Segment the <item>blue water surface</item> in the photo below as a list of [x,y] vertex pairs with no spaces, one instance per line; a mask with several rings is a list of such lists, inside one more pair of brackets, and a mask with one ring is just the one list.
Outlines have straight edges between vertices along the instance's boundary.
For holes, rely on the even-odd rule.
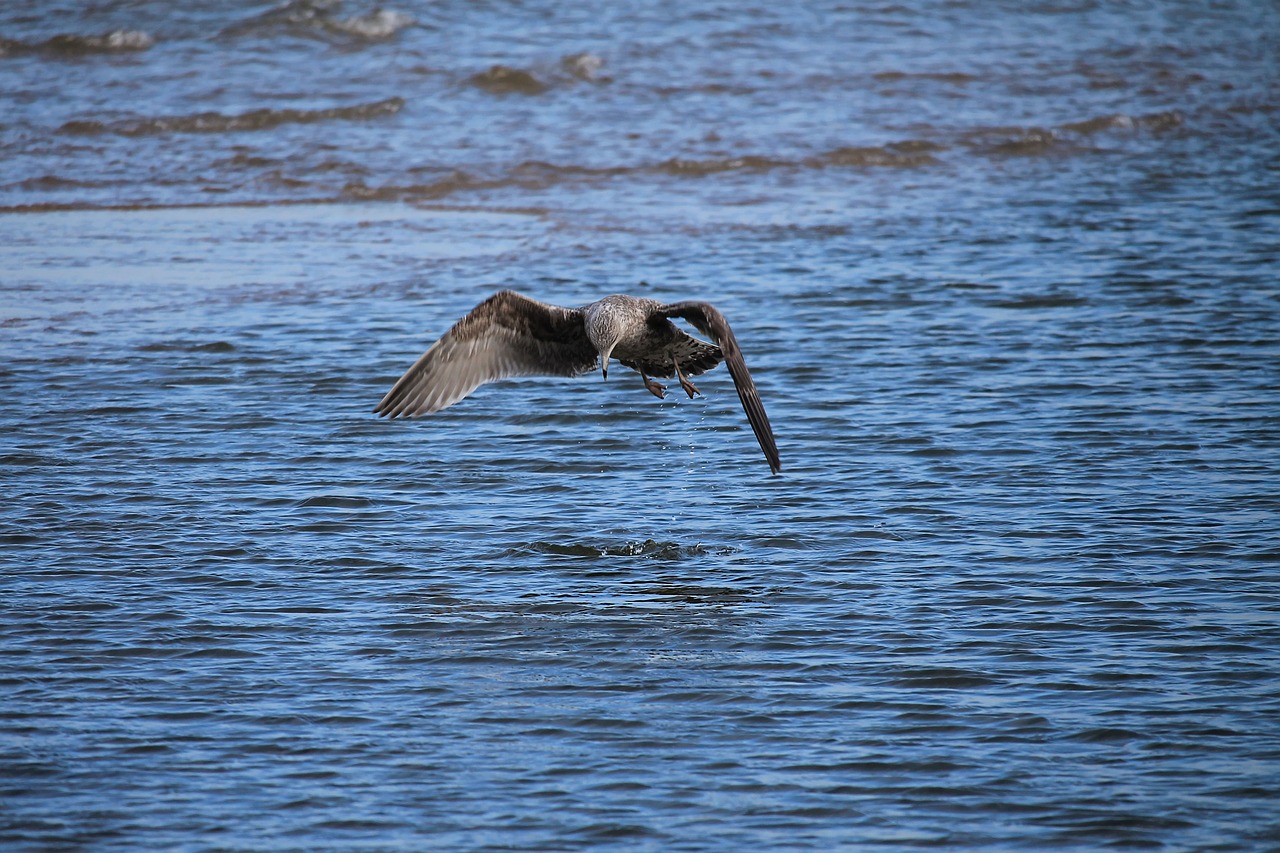
[[[1277,596],[1280,342],[1277,11],[1265,4],[809,4],[804,8],[654,2],[598,9],[542,3],[358,5],[293,1],[203,8],[137,3],[0,12],[0,261],[0,792],[0,842],[18,850],[575,850],[1043,849],[1269,850],[1280,841],[1280,600]],[[714,302],[732,322],[776,431],[784,470],[772,477],[724,369],[698,378],[703,397],[654,399],[632,372],[497,382],[435,416],[392,423],[371,412],[393,381],[460,316],[499,287],[578,306],[612,292]]]

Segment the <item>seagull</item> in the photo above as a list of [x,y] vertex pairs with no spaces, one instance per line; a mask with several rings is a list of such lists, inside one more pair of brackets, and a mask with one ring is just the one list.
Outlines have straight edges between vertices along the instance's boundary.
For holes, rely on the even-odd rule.
[[[568,308],[545,303],[511,290],[502,290],[480,303],[431,346],[396,382],[373,411],[391,419],[435,412],[459,402],[483,384],[512,376],[576,376],[593,370],[598,363],[606,380],[611,357],[640,374],[645,388],[661,400],[666,388],[652,378],[676,378],[691,400],[699,391],[687,377],[700,375],[725,361],[748,419],[773,474],[782,467],[771,425],[728,321],[713,305],[699,301],[662,302],[625,295],[610,295],[580,308]],[[714,344],[695,339],[670,321],[678,316],[712,339]]]

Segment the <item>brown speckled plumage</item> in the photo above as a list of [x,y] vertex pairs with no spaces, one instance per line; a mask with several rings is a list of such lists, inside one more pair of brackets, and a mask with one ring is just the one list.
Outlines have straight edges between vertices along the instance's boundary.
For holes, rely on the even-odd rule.
[[[435,412],[458,402],[484,383],[508,377],[528,375],[575,376],[600,365],[606,377],[610,356],[641,374],[649,391],[661,397],[663,386],[653,383],[648,377],[677,378],[691,397],[697,390],[685,377],[700,375],[725,360],[750,423],[773,473],[780,471],[780,461],[771,426],[729,324],[716,308],[704,302],[689,301],[666,304],[650,299],[619,295],[609,296],[578,309],[550,305],[506,289],[480,303],[425,352],[383,398],[374,411],[390,418]],[[714,345],[692,338],[670,321],[676,317],[684,319],[712,339]]]

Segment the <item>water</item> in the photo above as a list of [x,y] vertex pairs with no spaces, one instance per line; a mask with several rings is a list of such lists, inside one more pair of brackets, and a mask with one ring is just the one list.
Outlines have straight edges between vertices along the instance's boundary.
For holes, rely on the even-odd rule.
[[[807,4],[803,10],[752,4],[399,3],[379,9],[354,3],[56,4],[1,11],[0,278],[0,540],[0,842],[15,849],[1057,849],[1268,850],[1280,843],[1279,439],[1280,12],[1265,2]],[[494,385],[431,419],[387,423],[370,411],[395,378],[462,313],[500,286],[574,306],[611,292],[713,300],[733,322],[778,435],[784,472],[771,477],[723,369],[700,378],[704,398],[655,400],[626,372]]]

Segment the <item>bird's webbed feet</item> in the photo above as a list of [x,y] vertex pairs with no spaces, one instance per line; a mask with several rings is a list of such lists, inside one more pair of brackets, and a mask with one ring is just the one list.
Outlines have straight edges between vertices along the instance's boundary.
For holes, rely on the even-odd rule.
[[673,366],[681,387],[686,393],[690,399],[694,399],[695,395],[700,395],[700,392],[679,368],[678,362],[673,359]]
[[690,399],[692,399],[701,393],[693,383],[688,380],[688,378],[681,375],[680,378],[680,384],[682,388],[687,394]]
[[664,399],[666,387],[652,379],[643,373],[641,373],[646,389],[655,396],[660,399]]

